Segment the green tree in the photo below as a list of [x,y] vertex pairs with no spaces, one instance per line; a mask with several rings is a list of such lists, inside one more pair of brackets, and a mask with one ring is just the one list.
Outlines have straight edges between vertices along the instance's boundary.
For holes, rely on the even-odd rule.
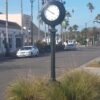
[[69,33],[69,39],[74,39],[75,38],[73,34],[73,27],[71,25],[68,29]]
[[[91,13],[93,12],[94,8],[93,4],[90,2],[87,4],[87,6]],[[94,35],[92,38],[93,43],[92,41],[92,45],[94,45]]]
[[76,39],[77,37],[77,35],[78,25],[73,25],[73,29],[75,37]]
[[[69,19],[71,16],[70,12],[66,11],[65,19],[64,20],[61,24],[60,27],[61,25],[61,40],[64,41],[63,29],[64,30],[66,30],[69,25]],[[64,31],[64,33],[65,33],[65,32]]]
[[87,4],[87,6],[91,13],[93,12],[94,8],[93,4],[90,2]]
[[77,36],[76,41],[82,45],[86,45],[87,43],[87,33],[88,29],[86,28],[82,29],[81,31],[77,31]]
[[68,29],[71,33],[73,31],[73,27],[70,26]]
[[69,21],[67,19],[63,19],[65,20],[61,23],[62,28],[62,32],[63,30],[65,31],[61,34],[64,36],[63,40],[66,41],[67,39],[66,40],[67,36],[66,37],[67,33],[66,35],[66,29],[67,29],[69,25]]
[[78,25],[73,25],[73,30],[76,31],[78,30]]
[[100,23],[100,14],[96,14],[98,15],[95,17],[95,22]]
[[69,26],[69,21],[65,19],[64,19],[62,23],[60,24],[62,24],[62,28],[65,29]]
[[66,11],[66,17],[69,21],[69,19],[71,16],[70,12]]

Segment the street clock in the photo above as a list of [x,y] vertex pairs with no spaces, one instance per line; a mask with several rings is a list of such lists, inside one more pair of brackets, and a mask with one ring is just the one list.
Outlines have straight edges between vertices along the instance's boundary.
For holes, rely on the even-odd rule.
[[47,24],[51,26],[55,26],[59,24],[64,20],[65,16],[65,9],[63,5],[64,4],[58,1],[49,1],[51,2],[47,2],[44,6],[41,12],[41,16],[43,21]]
[[51,42],[50,40],[51,44],[51,80],[54,81],[56,80],[55,67],[55,37],[56,31],[55,26],[61,23],[62,23],[63,19],[64,21],[65,15],[65,9],[63,3],[60,2],[55,0],[51,0],[53,1],[48,1],[43,7],[42,11],[41,12],[41,18],[44,22],[50,26],[51,26],[50,32],[51,34]]

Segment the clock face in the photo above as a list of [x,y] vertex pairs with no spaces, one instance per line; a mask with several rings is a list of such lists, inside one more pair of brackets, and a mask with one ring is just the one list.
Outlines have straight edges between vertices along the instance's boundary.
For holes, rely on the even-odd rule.
[[59,24],[64,20],[65,16],[65,9],[63,3],[60,2],[56,0],[53,1],[53,0],[49,2],[48,2],[44,5],[42,10],[41,11],[41,17],[43,21],[47,24],[51,26],[55,26]]
[[45,10],[44,14],[47,20],[52,21],[53,21],[57,20],[60,14],[59,8],[55,5],[52,5],[48,6],[49,7]]

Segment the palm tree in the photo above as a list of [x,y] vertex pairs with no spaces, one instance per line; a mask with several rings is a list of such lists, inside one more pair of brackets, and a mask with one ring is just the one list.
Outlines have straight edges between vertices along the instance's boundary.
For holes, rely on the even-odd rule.
[[71,16],[70,12],[66,11],[66,17],[69,21],[69,19]]
[[65,30],[64,33],[64,35],[63,34],[62,32],[62,37],[64,36],[65,38],[65,39],[63,38],[66,42],[66,29],[67,29],[69,25],[69,21],[65,19],[64,18],[64,22],[63,20],[61,27],[62,25],[62,30],[63,32],[63,28]]
[[76,31],[77,31],[78,27],[78,25],[73,25],[73,30]]
[[[69,25],[69,19],[71,16],[70,12],[66,11],[66,13],[65,17],[66,17],[62,23],[61,24],[61,40],[63,41],[64,40],[63,37],[63,29],[66,29]],[[63,24],[64,24],[64,25],[63,26]]]
[[73,31],[73,27],[71,25],[68,29],[70,34],[69,37],[69,39],[72,39],[73,37],[72,33]]
[[21,19],[21,34],[23,38],[23,42],[22,45],[24,45],[24,41],[23,30],[23,0],[21,0],[20,3],[20,7]]
[[70,26],[68,29],[71,33],[73,31],[73,27]]
[[[91,13],[93,12],[94,8],[93,4],[90,2],[87,4],[87,6]],[[94,37],[93,38],[94,40]],[[92,41],[93,41],[93,40],[92,39]],[[94,44],[94,43],[93,42],[93,44]]]
[[73,29],[75,32],[75,38],[77,38],[77,35],[78,25],[73,25]]
[[93,12],[94,8],[93,4],[90,2],[87,4],[89,11],[90,9],[91,14]]
[[[95,21],[93,22],[96,22],[100,24],[100,14],[97,14],[96,18],[95,16]],[[100,37],[100,34],[98,34],[98,41]]]
[[9,48],[10,50],[9,45],[9,39],[8,26],[8,0],[5,0],[5,4],[6,12],[6,39],[5,46],[6,52],[6,56],[9,56],[10,52]]
[[75,11],[74,10],[73,8],[72,11],[73,15]]
[[[40,1],[39,3],[40,0],[38,0],[38,15],[37,20],[38,18],[39,24],[41,24],[43,26],[44,24],[45,34],[45,39],[47,37],[47,33],[46,30],[47,26],[46,25],[43,21],[41,17],[40,6]],[[41,0],[41,5],[43,6],[47,1],[48,3],[48,0]],[[39,30],[40,30],[40,25],[39,26]],[[38,31],[38,32],[39,32],[40,31]]]
[[[38,41],[40,38],[40,21],[42,20],[38,20]],[[38,0],[38,15],[40,12],[40,2],[39,1],[41,0]]]
[[88,28],[84,28],[83,30],[82,28],[81,34],[80,34],[82,38],[87,38],[87,35],[89,40],[89,35],[87,31],[88,31]]
[[100,23],[100,14],[99,14],[95,17],[95,21],[94,22]]
[[34,39],[33,30],[33,4],[34,0],[30,0],[31,8],[31,45],[35,44],[34,43]]

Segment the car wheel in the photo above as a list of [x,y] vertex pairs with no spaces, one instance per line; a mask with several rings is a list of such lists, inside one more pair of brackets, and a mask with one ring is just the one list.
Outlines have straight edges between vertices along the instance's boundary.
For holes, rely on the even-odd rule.
[[31,51],[31,57],[34,57],[33,53]]
[[37,51],[36,56],[39,56],[39,52],[38,53]]

